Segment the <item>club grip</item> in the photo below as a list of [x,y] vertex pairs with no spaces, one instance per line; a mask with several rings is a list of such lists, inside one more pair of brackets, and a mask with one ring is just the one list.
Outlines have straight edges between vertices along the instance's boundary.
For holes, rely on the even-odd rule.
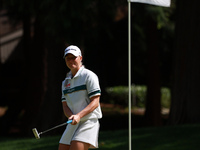
[[72,123],[72,120],[68,120],[67,123],[67,124]]

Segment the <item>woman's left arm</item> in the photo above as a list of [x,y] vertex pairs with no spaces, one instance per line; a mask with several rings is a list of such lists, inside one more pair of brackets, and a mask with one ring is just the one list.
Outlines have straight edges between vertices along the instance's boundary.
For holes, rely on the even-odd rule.
[[83,117],[95,110],[99,105],[100,95],[95,96],[90,98],[91,101],[89,105],[80,112],[78,114],[74,115],[73,115],[68,119],[72,119],[73,120],[72,125],[74,125],[78,123],[82,117]]

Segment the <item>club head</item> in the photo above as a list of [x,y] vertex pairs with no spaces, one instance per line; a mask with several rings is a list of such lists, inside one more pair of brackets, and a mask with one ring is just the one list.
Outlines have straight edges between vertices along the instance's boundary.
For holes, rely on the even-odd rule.
[[40,139],[40,136],[36,128],[33,128],[32,130],[34,135],[36,139]]

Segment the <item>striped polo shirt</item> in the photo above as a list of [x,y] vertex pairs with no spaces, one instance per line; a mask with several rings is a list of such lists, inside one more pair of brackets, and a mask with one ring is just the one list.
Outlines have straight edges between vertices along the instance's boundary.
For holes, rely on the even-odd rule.
[[[83,110],[90,102],[90,98],[94,96],[101,95],[101,89],[100,91],[99,81],[97,75],[91,71],[82,66],[73,78],[72,77],[71,71],[68,73],[65,79],[62,83],[62,102],[65,100],[68,106],[71,110],[73,114],[76,114]],[[94,110],[94,111],[80,119],[83,120],[97,118],[101,118],[102,116],[100,105]]]

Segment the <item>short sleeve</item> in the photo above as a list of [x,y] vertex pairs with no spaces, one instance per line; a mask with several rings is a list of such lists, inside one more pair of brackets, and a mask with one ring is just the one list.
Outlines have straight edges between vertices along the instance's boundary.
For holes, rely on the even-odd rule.
[[98,76],[94,73],[93,72],[89,72],[86,82],[87,91],[88,93],[88,97],[90,98],[94,96],[101,95],[101,92],[99,82]]

